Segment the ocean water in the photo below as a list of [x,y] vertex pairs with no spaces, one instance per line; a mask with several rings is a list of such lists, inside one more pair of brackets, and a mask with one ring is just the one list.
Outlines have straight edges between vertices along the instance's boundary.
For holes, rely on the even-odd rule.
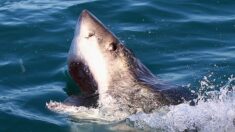
[[[64,1],[58,0],[0,0],[0,7],[0,126],[0,131],[7,132],[31,132],[54,131],[60,132],[75,131],[123,131],[127,130],[132,131],[182,131],[186,130],[199,131],[235,131],[235,79],[235,0],[176,0],[172,1],[160,0],[150,0],[146,1],[136,0],[123,0],[119,1],[99,0],[68,0]],[[124,120],[116,122],[104,122],[98,119],[94,120],[84,119],[68,116],[68,113],[75,113],[80,110],[76,108],[64,108],[64,114],[59,113],[49,110],[45,104],[51,101],[62,102],[68,95],[79,93],[79,89],[70,78],[67,72],[66,58],[73,36],[75,26],[78,16],[83,9],[88,9],[94,14],[131,49],[140,60],[156,75],[163,80],[169,81],[173,84],[186,85],[200,95],[200,99],[197,106],[189,106],[186,102],[177,106],[166,106],[150,114],[140,113],[131,116]],[[94,110],[83,110],[90,116],[98,111]],[[205,95],[210,99],[205,99]]]

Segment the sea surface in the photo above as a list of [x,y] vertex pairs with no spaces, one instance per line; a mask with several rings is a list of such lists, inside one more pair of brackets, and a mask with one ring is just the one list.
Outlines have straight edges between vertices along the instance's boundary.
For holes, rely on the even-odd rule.
[[[209,131],[227,131],[231,132],[235,131],[235,83],[235,0],[175,0],[171,1],[161,0],[122,0],[118,1],[104,0],[0,0],[0,132],[42,132],[99,131],[124,131],[127,129],[130,131],[181,131],[188,130],[208,132]],[[53,112],[46,107],[46,103],[53,101],[62,102],[68,95],[79,93],[79,89],[74,83],[68,75],[66,59],[69,48],[73,37],[75,25],[79,15],[83,9],[87,9],[95,15],[131,49],[135,54],[156,76],[173,84],[186,85],[192,90],[199,94],[201,99],[196,106],[190,106],[186,103],[176,106],[167,106],[151,114],[140,113],[133,115],[122,121],[113,123],[108,123],[92,122],[88,120],[74,119],[64,114]],[[211,99],[204,99],[206,95]]]

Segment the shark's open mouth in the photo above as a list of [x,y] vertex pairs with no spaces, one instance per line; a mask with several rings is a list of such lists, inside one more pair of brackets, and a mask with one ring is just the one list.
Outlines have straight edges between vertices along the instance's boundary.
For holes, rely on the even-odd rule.
[[69,67],[69,72],[72,77],[75,81],[76,82],[78,83],[80,88],[86,96],[87,95],[94,94],[96,92],[98,85],[97,87],[97,83],[94,78],[91,72],[90,71],[89,67],[86,65],[81,61],[72,61],[74,62],[70,62],[69,66],[68,69]]

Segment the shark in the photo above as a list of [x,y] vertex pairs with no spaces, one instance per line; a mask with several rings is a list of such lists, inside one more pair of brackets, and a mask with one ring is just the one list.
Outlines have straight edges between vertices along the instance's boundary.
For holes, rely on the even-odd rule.
[[117,36],[110,31],[105,25],[88,10],[83,10],[81,13],[75,28],[74,37],[69,50],[67,61],[69,74],[79,87],[82,93],[81,95],[72,95],[63,102],[68,105],[80,106],[96,108],[100,108],[104,111],[112,113],[115,111],[119,111],[124,112],[128,115],[141,111],[148,113],[158,108],[168,105],[176,105],[186,101],[190,101],[196,98],[196,95],[191,92],[187,87],[175,85],[172,85],[160,79],[151,72],[135,55],[131,50],[127,48],[123,42],[119,40]]

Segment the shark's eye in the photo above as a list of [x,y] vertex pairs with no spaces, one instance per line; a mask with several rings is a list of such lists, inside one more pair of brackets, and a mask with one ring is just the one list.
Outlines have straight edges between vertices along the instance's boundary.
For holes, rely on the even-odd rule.
[[117,48],[117,44],[114,42],[113,42],[109,44],[108,49],[110,51],[115,51]]

